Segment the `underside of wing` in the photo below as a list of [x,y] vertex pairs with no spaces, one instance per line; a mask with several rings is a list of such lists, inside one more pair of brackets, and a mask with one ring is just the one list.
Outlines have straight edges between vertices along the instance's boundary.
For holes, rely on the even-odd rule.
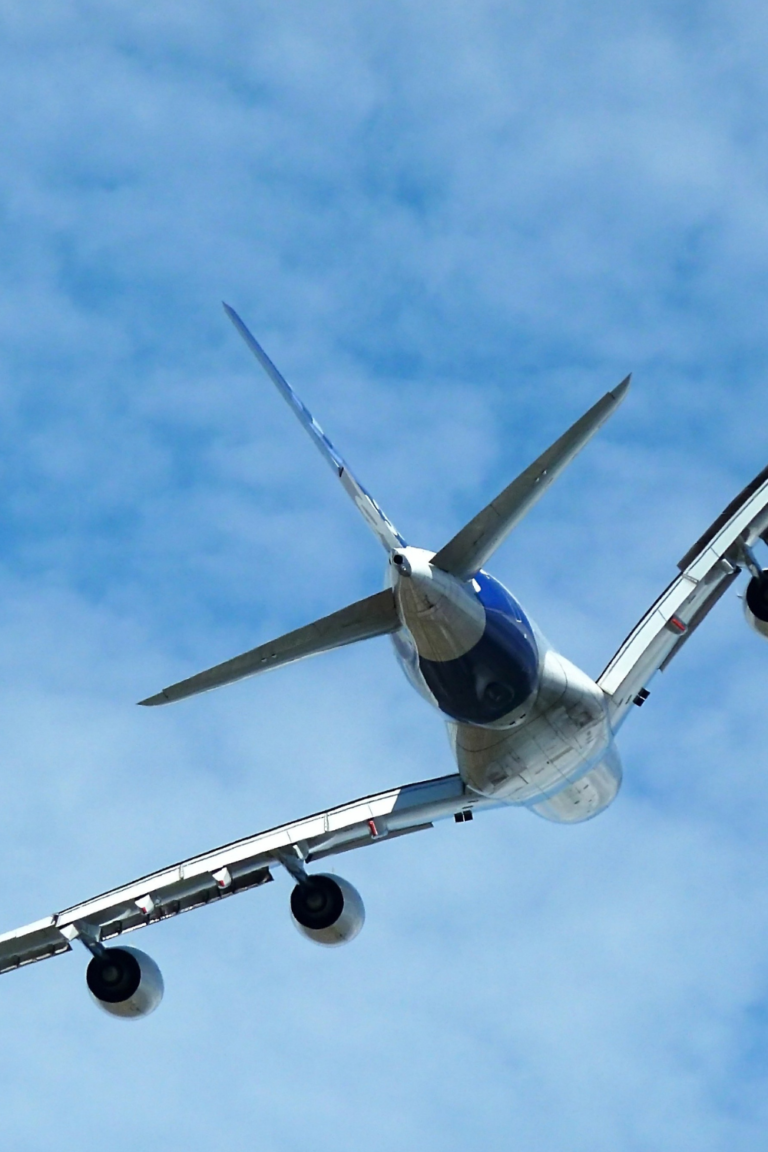
[[477,808],[494,807],[493,802],[468,797],[458,774],[390,789],[246,838],[179,863],[29,925],[0,936],[0,973],[68,951],[78,936],[96,946],[135,930],[271,881],[273,870],[282,866],[294,877],[313,861],[431,827],[434,821]]
[[219,687],[262,672],[365,639],[393,632],[401,626],[392,589],[386,589],[381,592],[346,607],[335,613],[257,647],[164,689],[159,693],[140,702],[145,707],[166,704]]
[[646,685],[655,673],[666,668],[705,617],[735,580],[743,568],[752,566],[748,556],[753,544],[768,534],[768,468],[762,471],[728,506],[678,563],[679,573],[639,622],[611,660],[597,681],[608,696],[610,713],[614,729],[621,723],[633,703],[642,704],[648,693]]

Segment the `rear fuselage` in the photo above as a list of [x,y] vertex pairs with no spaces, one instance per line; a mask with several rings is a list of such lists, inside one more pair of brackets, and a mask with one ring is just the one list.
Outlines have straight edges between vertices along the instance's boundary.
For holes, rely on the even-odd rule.
[[569,823],[585,819],[604,809],[616,795],[622,777],[602,691],[587,675],[554,651],[505,587],[482,570],[466,583],[432,566],[432,552],[404,547],[390,561],[388,578],[394,588],[402,629],[392,636],[396,653],[412,685],[447,718],[450,738],[462,777],[469,792],[528,807],[548,818]]

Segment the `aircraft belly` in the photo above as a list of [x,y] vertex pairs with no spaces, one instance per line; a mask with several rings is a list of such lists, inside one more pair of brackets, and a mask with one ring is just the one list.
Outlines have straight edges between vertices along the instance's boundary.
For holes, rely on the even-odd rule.
[[603,694],[590,678],[562,657],[550,651],[543,660],[540,689],[528,714],[513,729],[492,729],[459,723],[450,725],[450,734],[460,772],[468,788],[484,796],[491,796],[511,803],[526,804],[551,795],[570,784],[604,753],[611,740]]
[[596,816],[612,803],[618,793],[622,779],[621,761],[616,748],[613,744],[601,760],[582,775],[552,795],[529,805],[530,809],[539,816],[556,823],[567,824],[581,823]]

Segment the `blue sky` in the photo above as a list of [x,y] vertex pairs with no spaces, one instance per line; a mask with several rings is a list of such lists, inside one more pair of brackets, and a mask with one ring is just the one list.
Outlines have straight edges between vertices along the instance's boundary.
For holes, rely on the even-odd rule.
[[[163,685],[379,588],[383,555],[225,319],[219,301],[235,305],[408,540],[435,549],[602,393],[632,370],[635,386],[620,412],[497,555],[493,567],[565,654],[596,675],[699,533],[768,459],[765,370],[768,353],[768,156],[766,134],[768,19],[755,2],[644,5],[346,0],[18,4],[0,5],[0,849],[5,930],[181,857],[375,789],[452,770],[442,723],[410,690],[382,639],[155,713],[132,704]],[[534,1152],[739,1151],[760,1147],[768,1119],[767,646],[745,628],[736,596],[724,601],[621,733],[626,785],[613,809],[585,827],[566,829],[511,810],[344,858],[338,869],[363,891],[369,922],[354,946],[329,953],[305,943],[288,923],[288,880],[135,937],[162,965],[168,990],[161,1011],[135,1027],[113,1022],[89,1005],[78,953],[0,979],[2,1122],[7,1146],[25,1152],[93,1143],[193,1152],[244,1144],[269,1152],[354,1147],[450,1152],[481,1146]]]

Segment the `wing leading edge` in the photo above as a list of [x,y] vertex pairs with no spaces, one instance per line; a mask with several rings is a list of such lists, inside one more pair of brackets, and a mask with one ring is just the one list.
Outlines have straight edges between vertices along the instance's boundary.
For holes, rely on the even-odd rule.
[[247,345],[310,436],[323,457],[336,474],[368,525],[388,552],[403,546],[406,543],[376,501],[357,479],[310,412],[276,367],[234,309],[224,302],[224,310]]
[[0,974],[72,949],[70,940],[79,933],[102,942],[237,893],[259,886],[272,880],[272,870],[283,863],[282,857],[293,855],[305,863],[431,827],[434,821],[471,809],[494,807],[494,802],[468,798],[458,774],[403,786],[370,796],[243,839],[189,859],[16,930],[0,935]]
[[655,672],[665,669],[696,628],[738,576],[745,565],[743,549],[768,536],[768,468],[766,468],[735,498],[679,562],[680,573],[669,585],[638,623],[597,680],[609,698],[609,712],[615,729],[624,719],[630,707]]

